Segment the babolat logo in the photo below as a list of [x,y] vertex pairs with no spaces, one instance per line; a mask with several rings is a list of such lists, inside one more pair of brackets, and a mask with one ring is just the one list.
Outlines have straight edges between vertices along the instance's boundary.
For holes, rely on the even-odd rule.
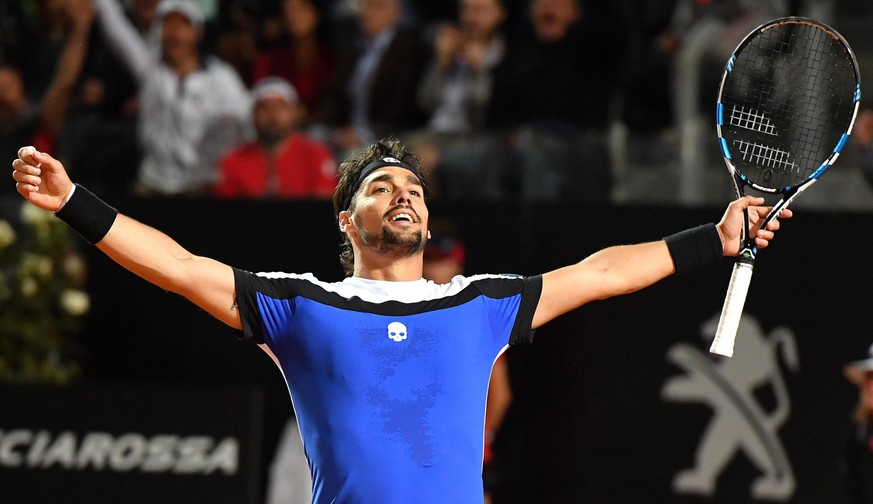
[[66,431],[56,434],[44,430],[14,429],[0,432],[0,468],[82,470],[121,472],[170,473],[185,475],[207,475],[215,473],[231,476],[236,474],[239,464],[239,441],[231,436],[218,441],[209,436],[182,436],[162,434],[149,437],[139,433],[127,433],[116,436],[105,432],[88,432],[80,436],[73,432]]

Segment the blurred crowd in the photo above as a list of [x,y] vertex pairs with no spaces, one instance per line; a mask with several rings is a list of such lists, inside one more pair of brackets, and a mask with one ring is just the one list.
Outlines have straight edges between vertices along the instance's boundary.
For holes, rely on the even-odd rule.
[[[76,180],[98,193],[116,192],[170,197],[273,198],[330,198],[339,162],[351,151],[384,136],[398,137],[414,147],[430,176],[435,198],[552,201],[609,201],[614,189],[617,157],[614,124],[626,132],[675,139],[679,163],[692,169],[702,164],[700,126],[708,120],[721,67],[740,37],[764,20],[791,13],[827,19],[832,13],[832,2],[788,0],[467,0],[436,2],[423,0],[26,0],[0,3],[0,158],[12,159],[21,145],[33,145],[62,159]],[[12,184],[3,184],[0,192],[13,192]]]

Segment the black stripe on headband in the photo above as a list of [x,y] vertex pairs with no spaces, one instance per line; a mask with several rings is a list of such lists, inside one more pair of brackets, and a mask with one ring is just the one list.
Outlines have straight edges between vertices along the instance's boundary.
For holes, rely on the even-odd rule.
[[352,186],[350,186],[343,202],[342,210],[348,210],[350,204],[352,199],[360,187],[365,178],[375,170],[388,166],[395,166],[403,168],[413,173],[424,186],[420,173],[405,163],[393,157],[383,157],[375,160],[366,165],[361,171]]

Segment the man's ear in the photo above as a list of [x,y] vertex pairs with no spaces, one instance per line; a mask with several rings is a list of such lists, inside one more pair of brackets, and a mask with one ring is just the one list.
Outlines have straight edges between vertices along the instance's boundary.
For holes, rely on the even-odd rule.
[[339,230],[344,233],[348,230],[349,226],[354,226],[352,219],[352,215],[350,211],[344,210],[338,214]]
[[432,236],[431,237],[431,233],[429,229],[427,232],[427,239],[430,240]]

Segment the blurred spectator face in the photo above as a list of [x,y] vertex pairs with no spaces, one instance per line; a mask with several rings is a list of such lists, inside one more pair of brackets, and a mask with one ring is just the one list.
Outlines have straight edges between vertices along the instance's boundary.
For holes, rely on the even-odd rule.
[[292,38],[301,38],[308,37],[315,33],[320,20],[320,16],[318,11],[314,4],[309,0],[283,0],[282,7],[286,26]]
[[181,61],[189,57],[193,54],[197,55],[197,47],[201,37],[201,32],[200,28],[192,24],[183,14],[175,12],[169,12],[163,17],[162,34],[162,46],[164,55],[171,64]]
[[873,141],[873,111],[864,108],[858,115],[851,136],[855,142],[865,148],[867,148]]
[[531,18],[536,36],[542,42],[556,42],[562,40],[571,26],[581,17],[581,8],[576,0],[533,0],[531,7]]
[[276,95],[268,95],[261,98],[255,103],[253,113],[253,120],[258,140],[268,146],[274,146],[283,140],[296,126],[298,118],[297,103],[288,103],[284,97]]
[[19,105],[25,102],[26,98],[23,81],[21,75],[16,69],[9,67],[0,67],[0,115],[6,117],[17,114]]
[[152,24],[156,16],[156,9],[160,0],[133,0],[132,11],[135,17],[141,25],[146,27]]
[[438,230],[426,243],[423,258],[423,267],[422,274],[423,278],[442,284],[450,282],[452,278],[463,273],[465,266],[465,248],[462,243],[453,238],[440,235]]
[[40,0],[39,5],[39,13],[41,18],[40,23],[44,25],[48,25],[52,26],[62,24],[66,22],[68,18],[65,8],[66,0]]
[[449,283],[454,276],[462,274],[463,269],[461,265],[451,258],[447,257],[444,258],[428,260],[424,260],[422,274],[423,278],[430,280],[438,284]]
[[105,96],[105,85],[98,78],[90,77],[83,80],[81,84],[80,100],[83,106],[90,107],[95,107],[102,103]]
[[398,0],[362,0],[359,20],[362,31],[367,37],[372,37],[395,25],[400,20],[401,14],[401,8]]
[[865,374],[865,378],[861,386],[861,400],[865,409],[869,411],[873,411],[873,371],[867,371]]
[[505,16],[505,11],[500,0],[461,0],[459,18],[463,29],[474,38],[488,38],[494,33],[504,20]]

